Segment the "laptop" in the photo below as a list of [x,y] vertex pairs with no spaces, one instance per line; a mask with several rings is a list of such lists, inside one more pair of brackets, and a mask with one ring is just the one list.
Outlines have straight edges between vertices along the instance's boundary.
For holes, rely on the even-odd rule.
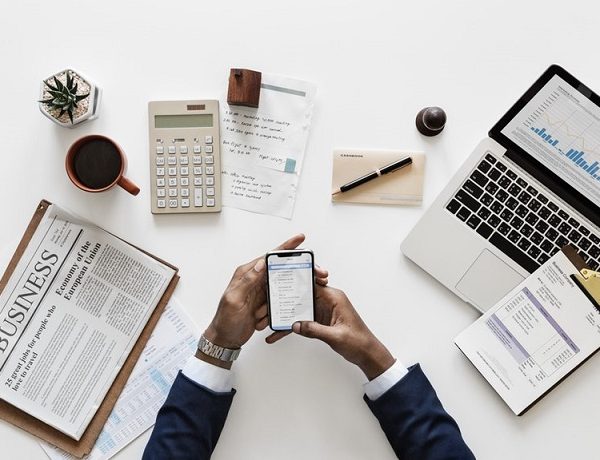
[[600,97],[561,67],[552,64],[496,124],[479,144],[402,243],[401,248],[403,253],[453,292],[482,312],[493,306],[516,285],[567,244],[573,245],[592,269],[597,270],[600,264]]

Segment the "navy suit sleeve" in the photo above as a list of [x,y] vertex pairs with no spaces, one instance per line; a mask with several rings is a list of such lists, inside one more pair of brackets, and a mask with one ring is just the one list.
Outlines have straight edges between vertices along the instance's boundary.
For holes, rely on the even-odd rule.
[[221,434],[235,391],[228,393],[216,393],[194,382],[180,372],[176,378],[164,404],[158,413],[155,426],[143,455],[143,460],[166,459],[175,459],[182,460],[189,459],[200,460],[209,459]]
[[428,379],[418,364],[408,369],[408,373],[390,389],[380,397],[374,401],[369,400],[365,395],[364,399],[371,410],[378,420],[396,454],[399,459],[421,459],[425,460],[442,459],[446,460],[455,459],[474,459],[473,455],[463,439],[457,424],[453,419],[444,409]]

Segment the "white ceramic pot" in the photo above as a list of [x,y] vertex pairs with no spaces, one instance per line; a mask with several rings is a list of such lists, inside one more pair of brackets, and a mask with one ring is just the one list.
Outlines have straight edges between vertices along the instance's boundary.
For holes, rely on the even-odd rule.
[[44,100],[49,98],[48,88],[45,83],[47,81],[54,86],[54,77],[58,78],[61,83],[66,84],[66,77],[68,72],[72,76],[74,80],[78,85],[77,94],[79,95],[89,93],[88,97],[78,102],[78,105],[73,112],[73,123],[66,112],[59,118],[60,110],[52,108],[46,104],[39,102],[40,111],[47,117],[61,126],[71,128],[85,121],[94,119],[98,117],[101,95],[101,89],[89,79],[77,71],[70,69],[65,69],[47,78],[41,83],[39,100]]

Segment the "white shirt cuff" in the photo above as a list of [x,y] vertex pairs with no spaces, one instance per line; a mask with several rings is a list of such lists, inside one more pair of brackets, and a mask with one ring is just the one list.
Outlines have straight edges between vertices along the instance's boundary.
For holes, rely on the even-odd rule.
[[394,364],[387,370],[385,372],[374,379],[364,384],[364,389],[365,393],[370,400],[373,401],[379,398],[399,381],[408,373],[408,369],[397,359]]
[[196,383],[214,392],[225,393],[231,392],[233,387],[233,372],[229,369],[225,369],[201,360],[192,355],[188,360],[182,369],[182,373],[187,377]]

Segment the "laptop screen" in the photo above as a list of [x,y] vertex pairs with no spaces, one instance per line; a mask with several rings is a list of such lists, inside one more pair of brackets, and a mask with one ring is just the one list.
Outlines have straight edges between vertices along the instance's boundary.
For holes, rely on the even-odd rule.
[[490,132],[490,136],[507,148],[507,156],[596,224],[600,225],[598,215],[600,204],[600,98],[563,69],[557,66],[551,66],[540,78],[494,127]]
[[554,173],[572,185],[595,202],[600,204],[600,108],[558,75],[554,75],[544,86],[501,131],[507,137],[526,151]]

